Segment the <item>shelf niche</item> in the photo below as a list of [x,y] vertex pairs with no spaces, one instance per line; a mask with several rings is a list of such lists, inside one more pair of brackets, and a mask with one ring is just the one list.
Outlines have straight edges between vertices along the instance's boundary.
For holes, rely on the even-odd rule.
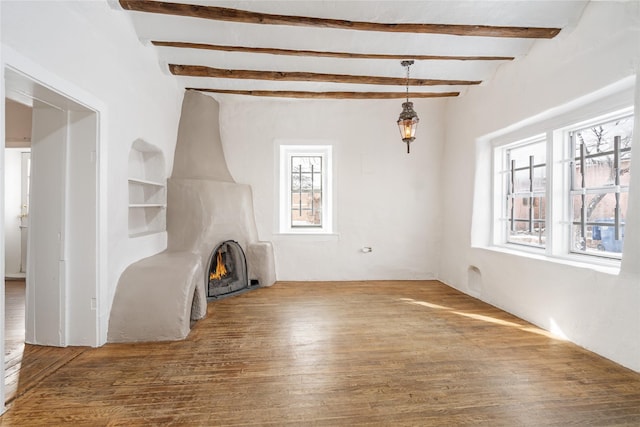
[[129,155],[128,166],[128,175],[129,209],[128,221],[129,237],[137,237],[166,231],[166,184],[164,155],[159,148],[145,141],[139,139],[133,142]]

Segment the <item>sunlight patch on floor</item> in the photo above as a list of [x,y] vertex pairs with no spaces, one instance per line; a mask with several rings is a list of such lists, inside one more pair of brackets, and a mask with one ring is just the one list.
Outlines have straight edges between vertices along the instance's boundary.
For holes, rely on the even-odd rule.
[[400,298],[399,300],[406,303],[412,304],[434,309],[443,310],[453,314],[477,320],[502,326],[512,327],[526,332],[533,333],[557,340],[566,341],[567,339],[565,335],[555,322],[551,318],[551,330],[549,331],[533,326],[522,325],[517,323],[504,320],[489,316],[473,313],[458,311],[452,308],[423,301],[416,300],[409,298]]

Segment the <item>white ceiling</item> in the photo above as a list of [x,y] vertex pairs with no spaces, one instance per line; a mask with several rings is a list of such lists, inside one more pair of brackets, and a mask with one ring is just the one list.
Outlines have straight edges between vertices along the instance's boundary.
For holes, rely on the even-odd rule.
[[[168,72],[168,64],[199,65],[225,69],[243,70],[293,71],[371,76],[405,77],[405,70],[396,59],[353,59],[278,55],[153,46],[150,41],[170,41],[253,47],[403,55],[410,60],[415,55],[511,56],[518,58],[526,55],[535,43],[554,43],[555,39],[548,40],[427,34],[391,33],[297,26],[251,24],[123,10],[131,19],[140,40],[156,51],[162,68]],[[173,0],[174,2],[215,6],[274,14],[315,17],[379,23],[423,23],[562,28],[557,38],[561,38],[577,24],[587,0],[518,1],[220,1]],[[401,86],[296,81],[278,81],[176,76],[180,83],[186,87],[238,90],[349,91],[365,92],[374,91],[399,92],[405,89]],[[426,79],[478,80],[485,82],[492,78],[496,69],[507,61],[418,60],[411,68],[411,77]],[[463,92],[472,86],[441,86],[411,87],[412,92]]]

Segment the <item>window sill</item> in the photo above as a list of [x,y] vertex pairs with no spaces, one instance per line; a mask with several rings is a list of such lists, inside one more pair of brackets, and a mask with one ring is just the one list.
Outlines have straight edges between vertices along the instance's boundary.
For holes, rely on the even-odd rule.
[[614,275],[619,275],[620,271],[620,261],[616,260],[602,259],[596,259],[591,262],[585,261],[581,255],[548,256],[542,252],[536,253],[535,251],[526,249],[522,250],[504,246],[490,246],[488,247],[477,248],[495,252],[502,253],[532,259],[539,260],[572,267],[584,269],[588,269],[607,274]]
[[330,241],[339,240],[341,234],[329,232],[313,231],[305,231],[303,232],[277,232],[272,234],[273,240],[300,240],[323,241]]

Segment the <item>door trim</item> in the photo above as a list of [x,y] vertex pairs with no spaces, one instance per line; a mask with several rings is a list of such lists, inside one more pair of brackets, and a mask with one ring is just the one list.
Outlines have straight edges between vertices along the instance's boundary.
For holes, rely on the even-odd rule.
[[[37,97],[32,88],[39,86],[49,90],[95,113],[96,130],[95,141],[95,162],[96,184],[95,197],[96,209],[95,228],[96,232],[95,286],[95,341],[89,344],[95,347],[102,345],[106,342],[108,323],[109,294],[107,284],[107,172],[106,126],[107,109],[105,104],[99,99],[81,89],[72,82],[62,79],[44,67],[25,57],[3,44],[1,48],[2,54],[0,65],[0,98],[4,100],[10,90],[14,90],[7,81],[7,74],[22,76],[25,82],[32,82],[31,88],[18,88],[18,95]],[[0,306],[4,308],[4,196],[0,198],[0,273],[2,277],[0,284]],[[2,113],[0,119],[0,166],[4,167],[5,130],[3,102]],[[4,373],[4,316],[0,316],[0,365]],[[0,381],[0,409],[4,412],[4,402],[5,398],[4,381]],[[0,186],[3,196],[6,183],[3,172],[0,176]]]

